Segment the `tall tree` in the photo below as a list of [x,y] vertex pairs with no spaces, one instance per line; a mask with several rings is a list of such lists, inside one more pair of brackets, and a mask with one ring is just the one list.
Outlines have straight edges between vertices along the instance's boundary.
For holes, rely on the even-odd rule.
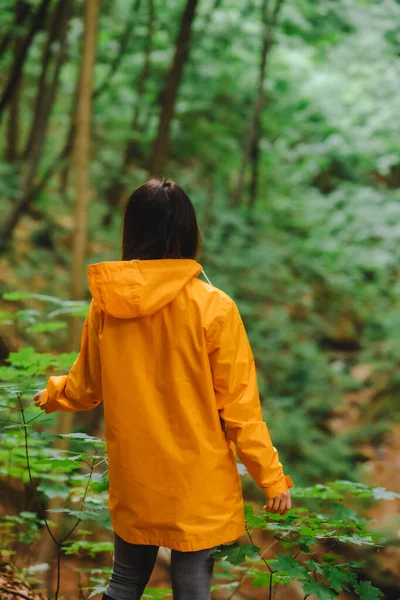
[[261,49],[260,64],[257,92],[253,106],[245,142],[238,182],[231,201],[232,206],[235,207],[242,203],[244,194],[244,189],[245,181],[249,164],[251,161],[251,174],[249,188],[249,206],[253,205],[255,201],[257,193],[259,166],[259,157],[260,153],[259,148],[262,131],[261,124],[262,111],[265,104],[265,81],[267,62],[268,57],[274,41],[274,34],[284,0],[276,0],[274,7],[271,10],[269,0],[263,0],[262,11],[263,36]]
[[29,49],[35,36],[43,25],[51,0],[42,0],[37,11],[33,17],[30,28],[26,37],[14,59],[9,78],[6,84],[0,99],[0,121],[5,108],[12,97],[14,90],[18,84],[22,74],[24,65],[28,54]]
[[[44,147],[49,120],[57,91],[60,72],[64,60],[67,40],[67,28],[72,9],[73,0],[60,0],[55,9],[54,16],[49,34],[49,38],[56,39],[60,45],[58,53],[55,58],[54,70],[50,80],[46,78],[47,68],[47,59],[45,51],[46,62],[45,75],[41,80],[39,87],[41,94],[37,104],[37,112],[34,117],[33,131],[27,165],[22,184],[19,198],[13,204],[0,229],[0,249],[4,249],[16,225],[30,202],[35,183],[35,179]],[[55,28],[57,35],[53,34]]]
[[[75,191],[74,226],[73,249],[72,284],[72,299],[79,300],[83,298],[84,293],[85,260],[87,236],[87,218],[90,196],[89,166],[90,162],[90,132],[93,89],[93,79],[96,49],[96,42],[99,5],[97,0],[87,0],[85,4],[85,26],[81,72],[80,76],[75,128],[75,137],[73,149],[73,168],[75,179],[74,183]],[[71,329],[71,348],[76,349],[79,345],[81,325],[79,320],[73,318]]]
[[149,164],[149,170],[150,174],[161,175],[165,167],[167,158],[170,127],[174,114],[175,105],[184,67],[189,55],[192,27],[195,16],[198,0],[188,0],[181,19],[180,28],[176,43],[176,47],[174,57],[167,76],[159,122],[158,129]]
[[[74,127],[75,136],[73,142],[73,164],[75,197],[74,216],[73,259],[71,279],[72,299],[77,300],[84,298],[84,282],[87,233],[87,216],[90,198],[90,181],[89,176],[90,154],[90,136],[93,90],[93,79],[96,49],[96,42],[98,26],[99,0],[86,0],[85,4],[83,49],[77,101],[76,117]],[[72,318],[70,329],[70,350],[78,350],[82,326],[79,318]],[[42,545],[40,559],[50,563],[56,549],[50,538],[45,538]],[[66,433],[71,431],[73,413],[61,413],[58,424],[58,433]],[[55,446],[60,449],[65,449],[67,445],[66,439],[61,439]],[[55,513],[55,523],[59,526],[61,522],[60,513]],[[59,498],[50,503],[52,508],[59,508]],[[50,584],[51,572],[47,583]]]
[[14,20],[13,24],[10,29],[2,39],[0,43],[0,59],[2,58],[9,45],[14,39],[15,31],[27,18],[31,13],[32,9],[32,5],[24,0],[16,0],[15,4],[14,15]]
[[25,150],[24,155],[25,160],[31,153],[35,138],[39,135],[44,123],[48,118],[49,108],[49,101],[55,94],[55,89],[53,93],[52,87],[57,87],[58,81],[58,77],[52,77],[52,86],[50,83],[52,66],[54,74],[59,70],[59,61],[53,61],[54,48],[62,41],[65,36],[66,28],[71,13],[72,5],[72,0],[60,0],[52,13],[49,31],[43,51],[42,60],[41,72],[38,84],[31,128]]
[[[21,87],[22,81],[20,80],[15,87],[9,104],[9,117],[7,123],[6,136],[7,142],[5,155],[8,162],[13,163],[19,156],[20,124],[20,103]],[[17,1],[16,9],[15,26],[24,18],[18,18],[22,14],[29,14],[25,12],[26,7],[24,2]],[[13,46],[14,58],[19,54],[23,40],[21,36],[17,34]]]
[[[103,78],[102,82],[93,91],[93,99],[95,100],[101,97],[110,87],[113,78],[117,72],[126,53],[128,45],[133,33],[135,24],[137,23],[137,14],[141,4],[141,0],[133,0],[132,9],[129,14],[129,18],[126,23],[118,44],[118,50],[113,59],[109,65],[107,74]],[[66,163],[60,173],[60,189],[66,189],[68,185],[71,161],[69,159],[71,155],[74,137],[74,124],[75,120],[73,119],[67,135],[66,142],[60,158],[63,162],[66,158]],[[76,114],[77,98],[78,94],[76,92],[74,101],[73,114]]]

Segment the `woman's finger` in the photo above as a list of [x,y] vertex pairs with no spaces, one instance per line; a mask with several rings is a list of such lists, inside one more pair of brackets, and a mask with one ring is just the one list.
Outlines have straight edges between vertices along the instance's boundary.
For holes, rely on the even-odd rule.
[[284,502],[284,506],[281,505],[281,514],[283,515],[287,513],[292,507],[291,497],[290,492],[286,492],[284,495],[285,500]]
[[266,512],[270,512],[272,508],[273,503],[273,499],[269,499],[267,503],[264,507],[264,509]]
[[280,511],[280,505],[282,500],[281,496],[279,496],[274,499],[272,508],[271,512],[275,514],[279,513]]
[[44,406],[41,406],[41,403],[43,396],[45,390],[41,390],[35,394],[34,397],[34,405],[37,407],[39,407],[45,410]]
[[280,507],[280,513],[282,516],[286,514],[288,510],[288,499],[285,495],[281,502]]

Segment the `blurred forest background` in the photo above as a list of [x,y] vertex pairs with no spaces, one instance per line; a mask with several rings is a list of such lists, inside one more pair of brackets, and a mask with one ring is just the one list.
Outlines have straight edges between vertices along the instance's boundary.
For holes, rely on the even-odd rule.
[[[0,0],[0,284],[2,291],[34,292],[64,299],[87,300],[86,264],[120,257],[121,206],[131,191],[152,175],[169,176],[186,190],[197,208],[203,240],[200,260],[213,284],[234,297],[242,313],[255,355],[265,416],[287,469],[298,485],[311,485],[338,479],[361,481],[400,492],[400,437],[399,414],[400,372],[400,154],[399,150],[400,78],[400,3],[396,0],[82,0]],[[26,345],[51,353],[77,349],[82,319],[70,329],[29,330],[26,312],[19,323],[3,325],[0,341],[0,359]],[[368,576],[391,598],[400,598],[397,501],[370,509],[369,517],[394,536],[389,547],[368,562]],[[101,414],[84,420],[88,434],[101,429]],[[246,496],[257,499],[257,492],[245,481]],[[2,486],[2,511],[11,510]],[[10,304],[2,299],[0,309],[10,311]],[[28,304],[22,297],[16,306],[21,310]]]

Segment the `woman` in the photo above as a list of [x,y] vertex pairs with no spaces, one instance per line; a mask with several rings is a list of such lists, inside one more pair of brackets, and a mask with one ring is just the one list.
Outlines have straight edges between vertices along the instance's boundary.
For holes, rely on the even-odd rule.
[[213,562],[211,556],[218,545],[235,540],[245,532],[242,494],[234,448],[252,476],[265,493],[269,512],[284,514],[291,508],[289,489],[293,484],[289,476],[285,476],[261,413],[253,355],[237,307],[228,295],[197,278],[203,269],[195,260],[199,245],[199,233],[194,207],[185,192],[173,181],[152,179],[137,189],[128,200],[124,215],[122,261],[100,263],[89,266],[89,284],[93,300],[84,327],[80,353],[68,376],[50,378],[46,389],[35,395],[35,403],[48,412],[89,410],[104,401],[105,431],[109,461],[109,506],[115,534],[114,568],[104,599],[133,600],[141,597],[153,569],[159,545],[172,549],[172,585],[175,600],[209,600]]

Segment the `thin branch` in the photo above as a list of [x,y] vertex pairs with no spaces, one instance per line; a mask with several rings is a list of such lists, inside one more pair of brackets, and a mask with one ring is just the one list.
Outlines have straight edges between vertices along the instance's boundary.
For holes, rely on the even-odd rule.
[[[61,577],[61,555],[62,547],[64,543],[72,534],[82,521],[82,518],[77,518],[75,524],[65,536],[61,538],[58,544],[57,557],[57,585],[55,593],[55,600],[57,600],[60,589]],[[92,459],[91,469],[85,489],[81,505],[81,511],[83,510],[92,476],[95,466],[95,461],[96,460]]]
[[26,422],[26,425],[28,425],[40,417],[46,416],[46,413],[44,412],[42,412],[40,413]]
[[[55,600],[58,600],[61,581],[61,557],[62,547],[65,542],[73,533],[82,521],[82,518],[77,518],[73,526],[66,535],[57,541],[50,528],[43,509],[37,494],[36,486],[34,485],[30,461],[28,441],[28,424],[38,417],[35,417],[27,422],[25,418],[25,409],[22,402],[20,393],[18,397],[19,410],[21,414],[22,421],[22,425],[24,429],[25,453],[29,480],[38,509],[42,519],[51,538],[57,547],[57,585],[55,593]],[[103,462],[103,459],[97,463],[95,458],[92,456],[90,467],[89,477],[87,481],[82,499],[80,511],[83,511],[95,467]],[[28,597],[21,594],[0,588],[6,591],[30,600]],[[43,416],[41,412],[38,416]]]
[[11,424],[14,424],[20,426],[20,422],[8,419],[6,419],[0,418],[0,421],[3,422]]
[[[248,574],[252,567],[253,562],[243,573],[241,578],[239,582],[239,585],[234,591],[227,599],[228,600],[232,600],[238,590],[243,585],[245,581],[248,577]],[[262,557],[266,555],[268,551],[278,544],[280,540],[277,539],[264,549],[262,553]],[[289,534],[288,533],[283,536],[281,537],[284,537]]]
[[[268,600],[272,600],[273,586],[273,575],[275,571],[272,569],[263,555],[264,554],[257,551],[257,553],[260,557],[268,569],[270,573],[269,590],[269,596]],[[255,546],[250,531],[250,530],[246,525],[246,532],[252,545]]]
[[37,494],[36,486],[34,485],[32,473],[31,469],[28,442],[28,429],[27,424],[25,419],[24,408],[21,399],[21,395],[18,395],[19,410],[20,410],[23,423],[24,433],[25,447],[25,451],[29,480],[39,512],[47,530],[54,543],[58,546],[58,543],[53,534],[50,528],[44,511]]
[[237,185],[231,199],[231,208],[237,208],[242,202],[244,187],[249,164],[252,160],[252,171],[250,179],[249,194],[249,207],[254,204],[257,193],[259,169],[260,147],[260,141],[262,130],[261,118],[265,102],[265,80],[267,64],[269,59],[269,55],[274,43],[274,37],[275,31],[284,0],[277,0],[271,14],[269,10],[269,0],[264,0],[261,9],[261,18],[263,25],[263,29],[260,66],[256,96],[254,101],[247,131]]
[[272,16],[271,23],[271,28],[273,28],[276,26],[283,4],[284,0],[277,0]]

